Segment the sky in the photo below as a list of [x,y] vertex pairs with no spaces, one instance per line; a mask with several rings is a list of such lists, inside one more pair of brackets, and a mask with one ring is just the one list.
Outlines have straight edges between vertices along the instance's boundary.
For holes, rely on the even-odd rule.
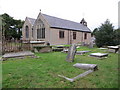
[[27,17],[35,18],[36,20],[41,8],[41,12],[45,14],[57,17],[64,19],[71,20],[71,21],[80,22],[82,19],[83,18],[87,21],[88,25],[88,26],[92,31],[96,28],[101,27],[99,26],[107,20],[105,19],[109,19],[111,23],[112,23],[116,30],[118,27],[118,3],[120,0],[0,0],[0,14],[6,13],[13,17],[15,18],[13,19],[18,19],[25,20],[26,16]]

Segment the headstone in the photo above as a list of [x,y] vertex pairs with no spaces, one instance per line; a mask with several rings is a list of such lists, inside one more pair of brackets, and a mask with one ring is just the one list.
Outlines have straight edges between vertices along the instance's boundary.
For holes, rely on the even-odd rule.
[[89,45],[89,48],[93,48],[93,42],[91,41]]
[[74,58],[76,51],[76,44],[72,44],[69,49],[68,51],[68,55],[67,56],[66,61],[70,62],[74,62]]
[[34,48],[34,52],[37,53],[38,52],[37,48]]
[[39,50],[39,52],[44,53],[51,52],[52,51],[52,47],[51,49],[48,45],[47,47],[45,47]]

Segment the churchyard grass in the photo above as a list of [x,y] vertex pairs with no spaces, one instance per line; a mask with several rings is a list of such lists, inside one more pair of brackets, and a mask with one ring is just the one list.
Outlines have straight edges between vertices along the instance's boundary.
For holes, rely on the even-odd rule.
[[[77,49],[80,50],[88,50],[92,51],[83,55],[76,55],[74,61],[75,62],[69,63],[71,62],[66,62],[66,58],[67,54],[65,53],[60,52],[42,53],[35,53],[36,56],[39,56],[39,58],[33,58],[27,57],[23,59],[18,59],[12,58],[2,62],[2,80],[3,78],[2,83],[3,88],[118,88],[118,54],[113,53],[109,53],[109,55],[107,58],[101,59],[100,59],[93,57],[87,56],[91,53],[98,52],[102,52],[106,53],[106,51],[98,49],[99,48],[93,48],[81,47]],[[75,82],[70,82],[64,79],[65,78],[58,77],[58,75],[63,75],[67,77],[72,78],[86,71],[84,70],[73,67],[73,63],[74,65],[76,63],[77,63],[97,64],[99,70],[98,70],[82,78],[77,79]]]

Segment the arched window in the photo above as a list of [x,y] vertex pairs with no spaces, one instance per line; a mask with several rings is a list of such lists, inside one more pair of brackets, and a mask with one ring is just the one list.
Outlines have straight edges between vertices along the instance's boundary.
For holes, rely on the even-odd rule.
[[25,27],[25,31],[26,35],[25,33],[27,39],[28,37],[29,39],[29,27],[27,26]]
[[45,37],[45,27],[43,22],[39,19],[38,21],[37,30],[37,38],[40,39],[44,39]]
[[84,34],[84,39],[87,39],[87,33]]

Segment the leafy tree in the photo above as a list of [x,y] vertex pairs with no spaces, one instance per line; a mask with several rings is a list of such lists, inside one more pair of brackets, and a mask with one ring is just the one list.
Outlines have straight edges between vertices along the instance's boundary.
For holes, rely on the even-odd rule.
[[114,41],[115,45],[120,45],[120,28],[114,31]]
[[11,39],[12,38],[16,39],[20,39],[21,35],[22,35],[21,30],[22,26],[24,22],[24,21],[12,19],[14,18],[10,16],[9,15],[5,13],[0,16],[4,19],[3,20],[4,25],[3,23],[5,37],[7,39]]
[[98,30],[98,28],[95,28],[92,33],[91,35],[94,36],[95,34]]
[[95,41],[97,46],[100,47],[110,45],[114,45],[114,29],[113,31],[114,27],[113,26],[108,19],[103,23],[105,24],[103,24],[99,27],[97,33],[96,31],[95,36],[96,40]]

